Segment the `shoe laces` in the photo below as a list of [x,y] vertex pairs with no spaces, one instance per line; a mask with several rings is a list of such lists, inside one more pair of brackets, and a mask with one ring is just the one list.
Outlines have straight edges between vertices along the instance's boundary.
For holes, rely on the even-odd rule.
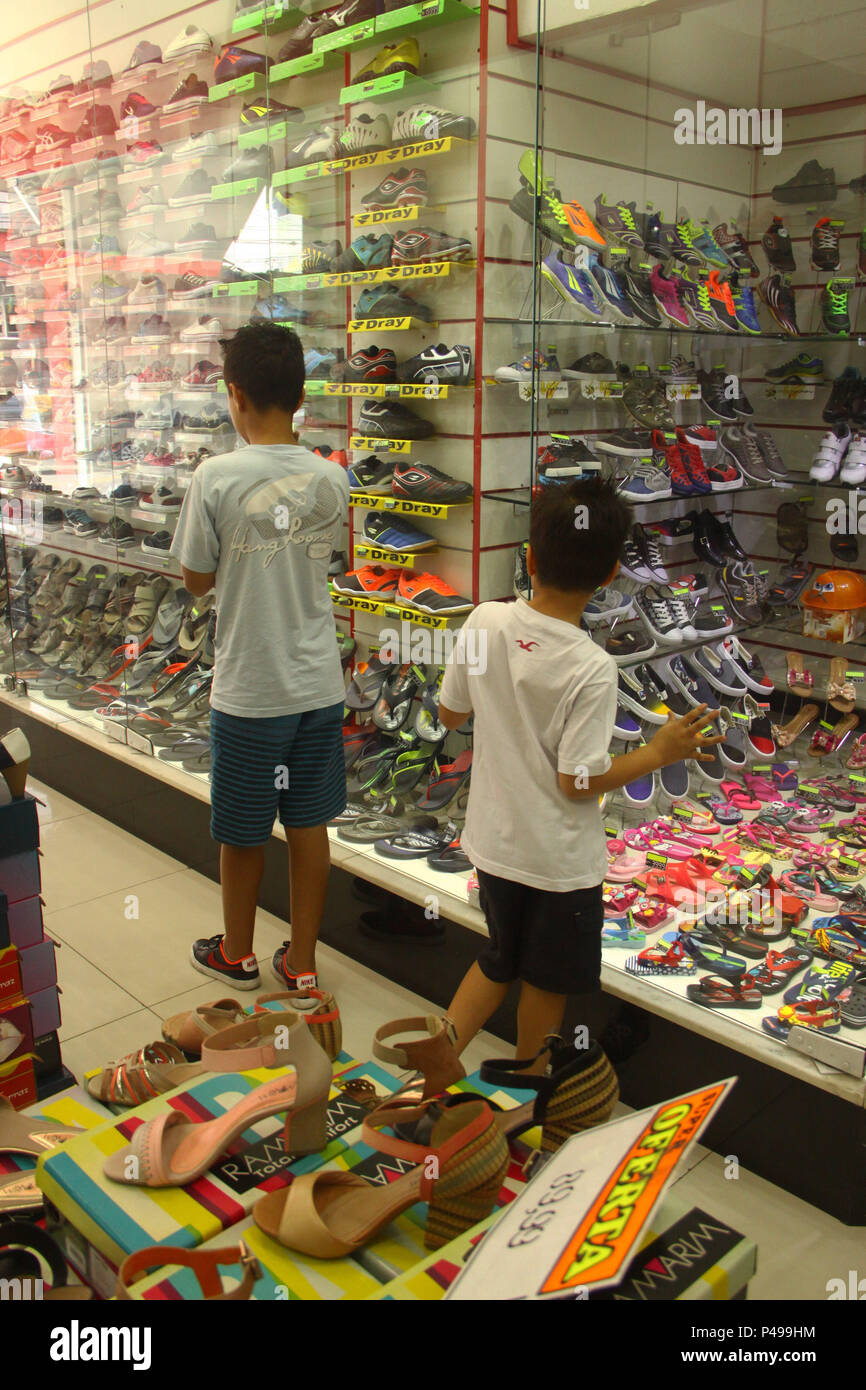
[[848,304],[848,287],[835,281],[830,281],[825,287],[825,293],[834,313],[847,314]]
[[617,204],[617,210],[623,223],[628,230],[635,231],[636,229],[635,219],[629,207],[624,204]]
[[839,244],[839,229],[832,226],[829,221],[822,220],[816,224],[812,234],[813,246],[819,250],[837,251]]

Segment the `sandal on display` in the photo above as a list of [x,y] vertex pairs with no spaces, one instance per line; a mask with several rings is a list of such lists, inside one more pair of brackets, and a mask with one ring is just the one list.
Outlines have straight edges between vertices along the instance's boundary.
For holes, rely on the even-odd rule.
[[[0,1275],[5,1286],[7,1280],[16,1279],[19,1291],[14,1297],[25,1300],[68,1301],[90,1301],[93,1296],[91,1289],[83,1284],[69,1285],[67,1264],[59,1245],[46,1231],[32,1221],[20,1219],[11,1219],[0,1224]],[[41,1260],[47,1265],[51,1278],[51,1285],[46,1289]]]
[[792,693],[803,698],[811,698],[814,692],[814,677],[812,673],[806,666],[804,657],[796,652],[790,651],[786,653],[787,673],[787,684]]
[[36,1183],[34,1170],[29,1170],[0,1175],[0,1218],[4,1215],[13,1215],[18,1212],[37,1212],[43,1209],[43,1195]]
[[24,1154],[36,1157],[53,1149],[84,1132],[81,1128],[70,1129],[33,1118],[17,1111],[5,1097],[0,1096],[0,1153]]
[[[412,1080],[396,1094],[403,1096],[410,1092],[415,1098],[415,1103],[428,1100],[441,1093],[465,1076],[465,1070],[454,1048],[455,1034],[453,1026],[447,1018],[428,1015],[390,1021],[377,1029],[373,1039],[372,1052],[374,1057],[402,1070],[408,1070],[423,1078],[423,1090],[419,1092],[418,1080]],[[397,1034],[420,1033],[426,1035],[418,1039],[386,1043],[386,1039],[393,1039]]]
[[680,931],[678,938],[691,958],[698,964],[726,978],[740,978],[747,970],[747,961],[729,953],[726,946],[721,946],[712,934],[702,935],[698,929]]
[[636,956],[630,957],[625,961],[625,968],[628,972],[637,976],[687,976],[696,973],[696,967],[692,958],[687,953],[681,940],[676,936],[672,941],[664,937],[654,945],[646,948]]
[[842,1022],[849,1027],[857,1029],[866,1027],[866,974],[864,974],[851,986],[846,998],[840,999],[840,1013]]
[[687,984],[686,995],[692,1002],[711,1008],[752,1009],[760,1007],[762,1000],[761,992],[750,982],[747,975],[733,978],[710,975],[701,978],[697,984]]
[[31,754],[29,742],[22,730],[16,728],[7,732],[0,741],[0,773],[6,782],[13,799],[22,799],[25,794],[27,776]]
[[316,1041],[332,1062],[337,1060],[342,1050],[342,1025],[338,1005],[332,993],[314,988],[306,988],[258,995],[254,1003],[255,1014],[263,1012],[276,1012],[270,1005],[281,1005],[283,1013],[287,1008],[297,1010]]
[[633,924],[628,918],[610,919],[603,928],[601,935],[602,946],[629,948],[642,947],[646,944],[646,935],[645,930]]
[[773,735],[778,746],[782,748],[791,746],[799,735],[805,731],[819,716],[820,710],[818,705],[812,702],[803,705],[789,722],[782,726],[773,723]]
[[[131,1300],[136,1297],[130,1290],[136,1279],[160,1267],[180,1266],[191,1269],[199,1284],[202,1300],[247,1300],[251,1297],[256,1281],[262,1277],[261,1266],[242,1240],[237,1245],[210,1250],[164,1245],[147,1246],[126,1257],[118,1271],[114,1297],[120,1300]],[[218,1270],[223,1267],[239,1266],[243,1272],[241,1281],[226,1292]]]
[[508,1146],[491,1108],[482,1100],[443,1109],[437,1118],[428,1143],[420,1146],[381,1132],[386,1127],[418,1125],[428,1107],[389,1101],[364,1120],[361,1138],[369,1147],[416,1166],[395,1180],[380,1185],[347,1171],[321,1171],[295,1176],[289,1186],[266,1194],[252,1209],[257,1227],[277,1243],[318,1259],[337,1259],[358,1251],[392,1220],[421,1200],[428,1203],[424,1240],[425,1248],[435,1251],[489,1215],[496,1205],[509,1162]]
[[752,967],[746,974],[762,995],[771,995],[779,992],[787,986],[793,975],[804,969],[813,962],[813,952],[798,945],[781,952],[769,950],[764,960]]
[[859,772],[866,769],[866,734],[861,734],[856,739],[846,760],[846,767],[854,771]]
[[[594,1040],[587,1049],[577,1051],[560,1037],[551,1035],[535,1058],[524,1060],[489,1060],[482,1063],[479,1076],[483,1082],[520,1090],[533,1089],[536,1093],[535,1100],[497,1114],[497,1122],[505,1135],[510,1139],[537,1125],[542,1127],[541,1150],[552,1152],[574,1134],[608,1121],[619,1099],[619,1086],[616,1074],[603,1048]],[[549,1064],[545,1074],[527,1073],[545,1053],[549,1053]]]
[[844,658],[838,657],[831,660],[827,691],[827,700],[833,708],[844,714],[849,714],[853,711],[856,699],[856,690],[853,682],[847,675],[848,663]]
[[394,668],[392,662],[384,662],[374,655],[369,661],[363,661],[356,664],[354,676],[346,692],[345,702],[349,709],[361,712],[371,712],[376,707],[386,681]]
[[807,1027],[831,1035],[839,1032],[841,1025],[841,1010],[838,1002],[815,998],[803,998],[791,1004],[783,1004],[779,1008],[777,1017],[765,1017],[761,1020],[762,1028],[771,1035],[780,1040],[786,1040],[792,1026]]
[[126,1056],[117,1063],[104,1068],[86,1080],[87,1093],[104,1104],[130,1108],[199,1078],[204,1074],[199,1062],[188,1063],[179,1047],[166,1042],[153,1042]]
[[816,758],[821,758],[836,753],[853,731],[858,727],[859,721],[857,714],[851,713],[844,716],[833,726],[829,725],[826,721],[822,721],[814,733],[808,749],[809,755]]
[[245,1021],[246,1015],[240,1003],[234,999],[228,998],[200,1006],[193,1010],[175,1015],[163,1021],[162,1032],[164,1040],[178,1048],[187,1056],[199,1057],[204,1038],[221,1029]]

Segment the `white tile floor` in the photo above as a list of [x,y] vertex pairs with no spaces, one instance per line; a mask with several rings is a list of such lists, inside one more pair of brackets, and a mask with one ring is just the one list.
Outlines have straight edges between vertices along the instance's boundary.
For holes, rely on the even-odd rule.
[[[62,1050],[65,1063],[77,1075],[160,1036],[161,1019],[214,997],[214,985],[195,973],[187,960],[190,940],[220,930],[220,892],[214,883],[51,789],[31,780],[29,787],[44,803],[40,810],[47,931],[59,942],[58,966],[62,995]],[[851,1268],[866,1276],[866,1236],[862,1228],[848,1227],[744,1169],[736,1179],[726,1178],[722,1158],[698,1145],[676,1183],[678,1196],[725,1220],[757,1241],[760,1264],[750,1297],[775,1301],[825,1299],[828,1278],[847,1278]],[[323,945],[318,960],[320,975],[339,1000],[347,1049],[359,1057],[369,1056],[372,1031],[387,1019],[426,1012],[434,1006]],[[264,962],[285,937],[285,925],[269,913],[259,913],[255,950]],[[481,1033],[464,1057],[468,1071],[476,1068],[484,1057],[503,1054],[503,1042]],[[262,989],[274,988],[265,965]],[[137,949],[144,937],[147,952]]]

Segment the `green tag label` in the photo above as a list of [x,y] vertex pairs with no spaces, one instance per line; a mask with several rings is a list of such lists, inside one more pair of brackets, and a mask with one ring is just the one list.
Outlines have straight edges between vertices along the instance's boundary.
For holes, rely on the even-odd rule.
[[853,773],[848,773],[849,780],[856,781],[861,783],[866,782],[866,776],[861,774]]
[[821,823],[817,828],[822,829],[830,829],[834,828],[834,823],[831,819],[831,821],[826,821]]
[[711,611],[716,612],[725,612],[724,604],[720,603],[712,603],[711,606]]
[[767,764],[768,765],[754,765],[752,769],[753,772],[771,772],[771,765]]
[[417,665],[413,665],[412,670],[416,677],[423,682],[426,682],[426,676],[424,670]]
[[673,814],[684,820],[689,820],[693,819],[693,812],[687,808],[675,807],[673,809]]
[[739,872],[739,877],[749,883],[753,882],[756,876],[753,871],[743,866]]
[[830,732],[832,732],[834,726],[830,723],[824,720],[820,721],[820,727]]
[[614,838],[618,838],[619,832],[618,828],[611,825],[605,825],[605,832],[609,837]]
[[846,670],[845,675],[847,679],[854,680],[862,680],[864,677],[864,670]]
[[819,793],[819,790],[816,785],[807,783],[800,783],[800,791],[810,793]]
[[668,860],[666,856],[653,851],[647,852],[646,859],[647,863],[651,863],[660,867],[666,867]]
[[702,800],[707,800],[711,797],[713,793],[708,790],[701,790],[695,793],[695,799]]
[[732,717],[735,719],[745,722],[749,722],[749,717],[747,714],[737,711],[731,711]]
[[859,862],[847,856],[840,856],[838,863],[842,866],[850,869],[854,871],[859,871],[861,867]]
[[630,929],[632,929],[635,927],[635,923],[633,914],[632,909],[628,909],[627,914],[627,922]]

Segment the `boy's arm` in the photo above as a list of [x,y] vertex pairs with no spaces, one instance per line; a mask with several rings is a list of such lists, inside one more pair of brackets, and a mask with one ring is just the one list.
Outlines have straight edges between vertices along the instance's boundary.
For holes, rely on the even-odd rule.
[[214,586],[220,553],[219,540],[209,506],[205,497],[205,473],[200,468],[194,474],[182,506],[170,552],[179,560],[184,585],[193,596],[202,597]]
[[216,572],[206,573],[188,569],[184,565],[180,565],[184,587],[195,597],[203,597],[214,585],[216,577]]
[[463,634],[469,626],[475,627],[474,613],[469,616],[447,663],[440,694],[438,706],[438,719],[449,731],[458,728],[472,716],[473,709],[470,691],[469,668],[466,658],[465,638]]
[[559,788],[571,800],[587,800],[617,789],[642,776],[653,773],[660,768],[685,759],[709,760],[713,755],[701,751],[722,742],[722,735],[713,736],[707,732],[710,722],[718,718],[719,710],[710,711],[703,703],[681,718],[670,715],[667,723],[659,728],[648,744],[615,758],[607,771],[597,776],[581,777],[581,767],[575,766],[574,772],[558,772]]
[[462,713],[457,712],[443,705],[440,698],[438,709],[438,719],[449,731],[457,728],[464,724],[470,717],[472,713],[471,709]]

